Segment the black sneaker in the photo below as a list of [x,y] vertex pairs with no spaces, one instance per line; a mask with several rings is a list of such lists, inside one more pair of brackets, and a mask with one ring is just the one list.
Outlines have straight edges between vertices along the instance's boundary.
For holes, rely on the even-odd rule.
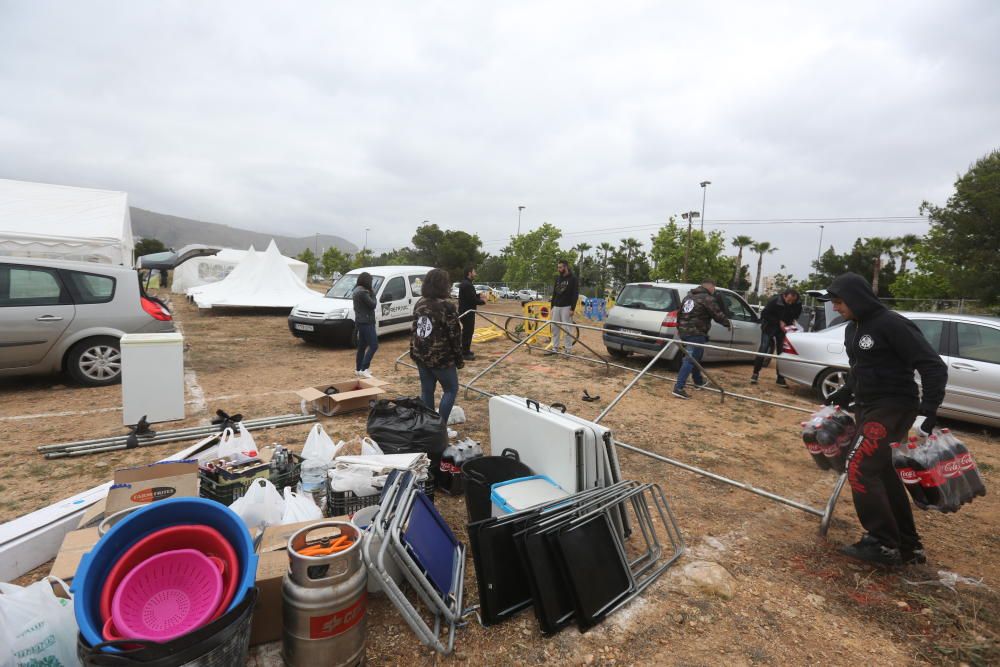
[[466,360],[473,360],[476,358],[474,353],[470,352],[466,352],[468,353],[463,353],[463,359]]
[[842,547],[837,550],[848,557],[886,567],[902,565],[900,550],[884,546],[870,536],[866,535],[855,544]]
[[673,396],[680,398],[685,400],[690,399],[690,395],[685,392],[683,388],[675,388],[672,392]]
[[750,382],[752,384],[757,384],[758,382],[758,374],[754,373],[751,377]]
[[926,553],[922,546],[910,549],[901,549],[901,559],[903,565],[921,564],[925,564],[927,561]]
[[788,385],[784,377],[779,376],[776,381],[776,385],[783,387],[788,387]]
[[704,381],[700,383],[692,383],[693,388],[697,390],[701,390],[705,388],[709,385],[708,381]]

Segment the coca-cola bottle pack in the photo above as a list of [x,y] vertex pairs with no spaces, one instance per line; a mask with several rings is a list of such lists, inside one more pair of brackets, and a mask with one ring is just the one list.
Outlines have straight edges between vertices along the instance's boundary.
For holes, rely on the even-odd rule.
[[[977,496],[985,495],[985,486],[968,448],[947,429],[935,430],[925,437],[910,436],[905,452],[894,450],[893,461],[896,470],[918,507],[947,513],[956,512],[962,505],[970,502]],[[919,492],[913,486],[912,477],[914,473],[919,481]]]
[[838,406],[824,406],[810,417],[808,421],[802,423],[802,434],[803,442],[817,466],[823,470],[834,470],[841,473],[845,468],[846,459],[856,431],[856,427],[853,417]]

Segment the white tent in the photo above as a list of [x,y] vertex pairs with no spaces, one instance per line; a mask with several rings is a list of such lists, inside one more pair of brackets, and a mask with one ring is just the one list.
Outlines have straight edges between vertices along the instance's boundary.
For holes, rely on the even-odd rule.
[[244,260],[222,281],[199,287],[191,288],[188,292],[200,308],[234,307],[247,308],[291,308],[303,300],[316,297],[317,293],[309,288],[290,268],[272,240],[264,253],[249,252]]
[[126,193],[0,179],[0,255],[65,259],[132,266],[134,243]]
[[[184,262],[174,269],[171,286],[171,292],[179,294],[187,294],[190,288],[196,287],[218,282],[226,278],[247,255],[248,251],[223,248],[217,255],[196,257]],[[308,277],[308,264],[284,255],[285,262],[300,279],[305,283]]]

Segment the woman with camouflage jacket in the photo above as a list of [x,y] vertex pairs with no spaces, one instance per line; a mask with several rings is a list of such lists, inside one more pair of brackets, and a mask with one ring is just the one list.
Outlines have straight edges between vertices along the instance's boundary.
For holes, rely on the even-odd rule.
[[462,331],[456,305],[450,301],[450,277],[446,270],[433,269],[425,276],[421,289],[421,298],[414,307],[414,316],[411,328],[410,354],[418,366],[421,388],[421,401],[433,410],[436,384],[440,383],[443,391],[438,411],[446,425],[457,396],[458,388],[458,369],[464,366],[462,351]]

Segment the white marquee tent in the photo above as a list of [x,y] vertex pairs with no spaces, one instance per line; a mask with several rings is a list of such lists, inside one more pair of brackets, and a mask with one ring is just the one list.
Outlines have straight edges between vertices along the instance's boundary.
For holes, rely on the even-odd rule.
[[242,308],[291,308],[303,300],[316,297],[318,293],[307,287],[305,283],[290,267],[272,240],[265,252],[259,253],[251,251],[223,280],[199,287],[189,288],[188,293],[201,308],[237,307]]
[[[248,255],[248,251],[223,248],[217,255],[196,257],[186,261],[179,265],[173,272],[171,291],[178,294],[187,294],[189,289],[221,281],[229,275]],[[296,275],[305,283],[308,278],[308,264],[284,255],[284,260]],[[249,252],[253,252],[252,246]]]
[[132,266],[134,244],[126,192],[109,191],[0,179],[0,255],[27,257],[55,258]]

